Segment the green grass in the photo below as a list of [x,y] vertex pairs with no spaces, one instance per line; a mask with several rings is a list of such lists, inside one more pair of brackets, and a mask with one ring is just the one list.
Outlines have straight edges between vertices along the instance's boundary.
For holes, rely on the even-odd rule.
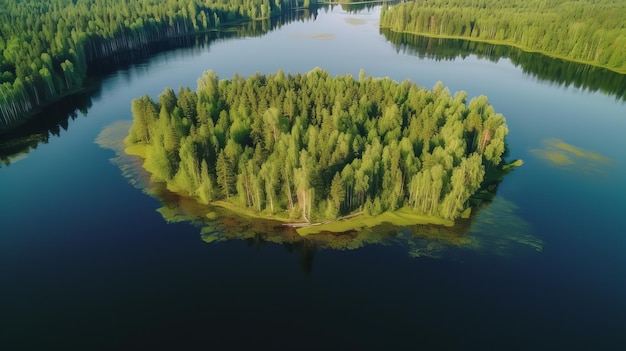
[[147,145],[143,144],[135,144],[125,148],[124,151],[127,154],[141,157],[145,159],[147,150]]
[[302,227],[297,229],[298,234],[305,236],[310,234],[314,234],[322,232],[328,232],[339,233],[354,230],[358,231],[363,229],[377,226],[382,224],[387,223],[397,226],[406,226],[420,224],[433,224],[445,226],[451,226],[455,223],[450,220],[446,220],[438,217],[418,214],[408,207],[404,207],[396,211],[390,212],[385,212],[376,216],[371,216],[363,215],[343,220],[334,221],[324,224]]
[[[386,223],[396,226],[405,226],[421,224],[432,224],[446,226],[453,226],[454,222],[450,220],[446,220],[438,217],[418,214],[408,207],[404,207],[396,211],[383,213],[379,215],[373,216],[362,215],[342,220],[337,220],[322,224],[313,224],[309,226],[296,228],[296,231],[299,235],[304,236],[323,232],[340,233],[352,231],[360,231],[366,228],[371,228]],[[268,220],[273,220],[285,223],[293,223],[288,218],[277,215],[273,215],[260,213],[240,207],[227,201],[215,201],[210,204],[225,209],[235,214],[249,218]],[[214,216],[214,212],[208,212],[207,216]]]

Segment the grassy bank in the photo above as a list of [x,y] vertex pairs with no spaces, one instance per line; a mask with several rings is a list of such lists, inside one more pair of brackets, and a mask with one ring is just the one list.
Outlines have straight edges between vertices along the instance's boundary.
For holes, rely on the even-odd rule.
[[358,231],[367,228],[375,227],[384,223],[389,223],[398,226],[404,226],[420,224],[432,224],[446,226],[451,226],[455,223],[450,220],[446,220],[438,217],[418,214],[408,207],[404,207],[396,211],[390,212],[385,212],[379,215],[374,216],[362,215],[343,220],[338,220],[323,224],[303,227],[296,229],[297,233],[303,236],[324,232],[330,232],[337,233],[346,232],[354,230]]

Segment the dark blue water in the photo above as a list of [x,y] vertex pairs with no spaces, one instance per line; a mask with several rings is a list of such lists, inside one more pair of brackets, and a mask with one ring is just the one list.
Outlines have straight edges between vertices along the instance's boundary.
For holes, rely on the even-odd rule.
[[[496,63],[471,56],[449,61],[422,59],[398,49],[378,33],[378,10],[348,14],[339,7],[320,11],[316,19],[294,22],[260,37],[216,41],[209,46],[165,52],[106,76],[85,117],[80,115],[55,137],[0,169],[0,344],[2,350],[97,349],[174,349],[264,347],[325,349],[621,349],[626,343],[626,227],[624,223],[626,124],[626,104],[612,96],[547,82],[526,74],[504,57]],[[511,158],[524,158],[525,164],[507,177],[498,190],[498,199],[515,205],[514,216],[504,215],[469,236],[484,239],[487,233],[507,237],[512,217],[527,224],[527,233],[541,242],[541,251],[521,243],[519,250],[500,252],[496,243],[479,249],[444,250],[436,257],[413,258],[402,245],[369,245],[350,251],[305,249],[268,243],[261,245],[239,240],[208,244],[201,240],[198,227],[186,222],[168,224],[156,210],[163,204],[134,187],[109,160],[115,153],[93,143],[102,130],[115,121],[130,120],[130,100],[147,93],[155,98],[165,87],[192,86],[203,71],[211,68],[224,78],[261,72],[303,72],[319,66],[334,74],[357,74],[362,67],[369,75],[411,80],[430,89],[439,80],[452,91],[465,90],[469,96],[487,95],[497,111],[507,117]],[[600,161],[556,150],[551,138],[606,157]],[[549,151],[565,153],[573,162],[562,166],[543,158]]]

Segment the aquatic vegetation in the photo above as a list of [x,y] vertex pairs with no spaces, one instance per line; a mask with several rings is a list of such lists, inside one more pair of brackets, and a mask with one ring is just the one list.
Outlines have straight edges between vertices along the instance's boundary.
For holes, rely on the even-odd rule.
[[353,25],[362,25],[367,23],[369,21],[367,21],[363,19],[349,17],[344,19],[346,23]]
[[541,253],[543,249],[543,241],[533,235],[533,227],[521,217],[516,214],[518,207],[512,202],[500,197],[496,197],[489,205],[481,208],[478,214],[471,223],[468,233],[470,239],[469,246],[473,249],[503,255],[510,254],[519,250],[530,248]]
[[296,33],[298,34],[293,34],[294,37],[299,38],[311,39],[322,40],[331,40],[335,38],[335,34],[333,33]]
[[605,156],[567,143],[559,139],[547,139],[543,141],[544,147],[540,149],[531,149],[530,151],[537,157],[547,162],[551,165],[567,171],[572,171],[581,172],[587,174],[598,174],[605,173],[605,168],[614,164],[613,160]]

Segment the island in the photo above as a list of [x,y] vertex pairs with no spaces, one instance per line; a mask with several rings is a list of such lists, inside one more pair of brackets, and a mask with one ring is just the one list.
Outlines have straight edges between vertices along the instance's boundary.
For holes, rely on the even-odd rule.
[[[168,189],[206,204],[213,204],[251,215],[294,223],[305,228],[313,224],[327,225],[317,230],[332,230],[339,224],[335,219],[362,214],[352,225],[359,226],[397,220],[407,223],[431,223],[450,225],[495,191],[495,186],[511,166],[504,159],[508,130],[504,117],[496,112],[484,95],[467,101],[467,94],[462,91],[453,95],[439,82],[429,91],[409,81],[397,82],[389,78],[374,78],[361,71],[357,80],[352,75],[332,76],[325,70],[315,68],[309,72],[292,74],[281,71],[268,75],[258,73],[245,78],[236,74],[232,79],[220,79],[214,71],[205,71],[199,79],[196,91],[182,86],[177,93],[168,87],[155,100],[147,95],[132,100],[133,123],[125,140],[127,153],[144,157],[143,167],[151,173],[153,180],[166,183]],[[342,223],[336,231],[346,231],[348,227]]]

